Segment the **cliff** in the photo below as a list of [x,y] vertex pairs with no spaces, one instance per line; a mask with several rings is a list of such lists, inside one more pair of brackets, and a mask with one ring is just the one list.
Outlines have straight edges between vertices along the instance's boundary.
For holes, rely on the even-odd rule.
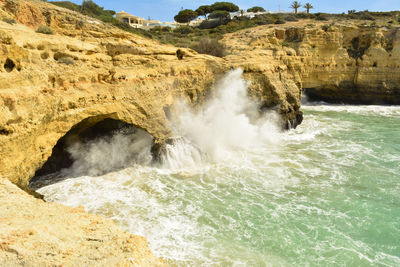
[[[60,205],[45,203],[26,194],[14,185],[27,191],[30,179],[62,146],[64,136],[78,135],[101,122],[107,122],[106,128],[117,122],[132,124],[154,136],[155,147],[160,147],[172,136],[167,117],[171,106],[182,97],[194,105],[202,104],[211,94],[214,82],[230,68],[243,68],[245,78],[250,81],[249,94],[259,102],[261,110],[275,109],[281,116],[283,125],[288,128],[297,126],[303,120],[300,105],[303,87],[312,98],[334,101],[399,103],[399,66],[400,48],[398,28],[366,27],[348,23],[314,22],[296,22],[281,26],[261,26],[226,35],[223,40],[230,53],[223,59],[199,54],[189,49],[182,49],[184,55],[181,61],[176,56],[177,48],[122,31],[91,18],[39,1],[0,0],[0,17],[15,19],[16,25],[0,21],[0,243],[0,263],[36,265],[93,265],[150,265],[165,264],[160,260],[156,259],[143,239],[121,231],[106,219]],[[40,25],[48,25],[56,33],[48,35],[36,31]]]
[[[252,81],[249,92],[258,100],[262,100],[261,109],[274,108],[281,114],[282,124],[295,126],[301,122],[302,116],[300,109],[301,89],[299,79],[290,75],[281,80],[274,70],[262,71],[264,63],[252,68],[245,57],[236,61],[229,57],[223,59],[197,53],[189,49],[181,49],[185,55],[181,61],[176,56],[177,48],[166,45],[128,33],[80,14],[39,1],[27,1],[1,0],[0,16],[15,19],[17,24],[0,23],[0,84],[0,97],[2,104],[0,108],[0,140],[2,144],[0,152],[0,175],[25,189],[37,170],[41,168],[49,157],[58,141],[75,126],[82,122],[80,128],[87,128],[107,118],[121,121],[145,130],[155,138],[155,142],[161,144],[171,136],[171,130],[166,117],[169,109],[177,99],[184,98],[195,105],[204,102],[208,95],[212,94],[212,84],[231,67],[243,67],[246,72],[245,78]],[[40,25],[49,25],[55,34],[44,34],[36,31]],[[263,62],[264,58],[258,58],[258,62]]]
[[[26,25],[19,23],[13,26],[0,21],[0,62],[2,66],[0,73],[0,97],[2,104],[0,108],[0,140],[2,144],[0,154],[0,175],[26,189],[29,179],[45,162],[59,139],[78,123],[89,118],[91,124],[109,118],[120,120],[145,130],[161,142],[171,135],[164,110],[180,97],[184,97],[193,102],[199,102],[204,98],[217,76],[224,72],[223,60],[209,56],[196,54],[192,51],[186,49],[184,60],[178,60],[175,47],[158,45],[158,43],[127,33],[81,15],[48,4],[19,1],[3,1],[3,10],[7,11],[20,22],[30,21]],[[57,34],[49,35],[35,32],[39,25],[44,23],[49,25]]]
[[[286,81],[291,79],[297,87],[303,89],[311,99],[331,102],[365,104],[400,104],[400,25],[390,26],[377,26],[369,21],[325,21],[303,20],[277,26],[262,26],[226,35],[224,41],[231,51],[231,55],[227,57],[227,61],[236,62],[239,66],[244,59],[248,62],[245,71],[264,73],[260,87],[255,89],[260,92],[261,98],[277,92],[281,102],[288,98],[287,92],[291,92],[289,97],[296,97],[296,88]],[[262,83],[279,83],[285,81],[286,86],[278,86],[283,91],[273,90],[266,95],[262,90]],[[274,98],[268,97],[267,101]]]

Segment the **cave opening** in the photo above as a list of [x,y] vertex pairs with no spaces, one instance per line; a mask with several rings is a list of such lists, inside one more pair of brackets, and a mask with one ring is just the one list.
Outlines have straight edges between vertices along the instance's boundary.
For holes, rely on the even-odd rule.
[[63,173],[62,171],[72,167],[77,159],[70,153],[70,148],[76,144],[86,144],[101,139],[107,140],[107,138],[111,138],[116,132],[126,131],[130,133],[133,131],[140,131],[145,134],[153,141],[153,137],[146,132],[132,125],[116,119],[110,118],[101,117],[90,117],[73,126],[63,137],[59,139],[55,146],[53,147],[51,155],[41,168],[36,171],[34,176],[30,181],[29,187],[34,190],[46,185],[56,183],[65,179],[70,178],[67,173]]
[[4,65],[4,69],[8,72],[14,71],[12,70],[15,68],[15,64],[11,59],[7,58],[5,63]]

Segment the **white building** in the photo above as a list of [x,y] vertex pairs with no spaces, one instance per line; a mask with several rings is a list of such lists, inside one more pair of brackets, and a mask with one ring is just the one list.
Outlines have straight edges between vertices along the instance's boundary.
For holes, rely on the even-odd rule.
[[177,24],[172,22],[161,22],[157,20],[147,20],[143,18],[132,15],[124,11],[123,11],[116,13],[116,19],[122,22],[128,23],[131,27],[137,28],[141,28],[147,30],[156,27],[169,27],[173,28],[177,26]]
[[243,14],[242,15],[241,11],[236,12],[230,13],[230,14],[231,19],[237,18],[242,16],[251,19],[258,15],[270,14],[271,12],[272,11],[260,12],[243,12]]
[[122,11],[117,13],[116,14],[116,19],[122,22],[128,23],[131,27],[136,28],[142,28],[147,25],[147,21],[143,18],[132,15],[124,11]]

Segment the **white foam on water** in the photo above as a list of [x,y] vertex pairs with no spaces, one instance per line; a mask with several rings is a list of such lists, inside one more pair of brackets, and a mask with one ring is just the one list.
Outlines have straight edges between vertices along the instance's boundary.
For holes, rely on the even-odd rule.
[[302,108],[308,110],[318,111],[325,112],[331,111],[336,112],[345,112],[363,115],[373,115],[389,117],[400,117],[400,106],[389,106],[367,105],[354,105],[334,104],[330,104],[324,103],[322,104],[318,102],[314,103],[307,102],[307,104],[303,105]]

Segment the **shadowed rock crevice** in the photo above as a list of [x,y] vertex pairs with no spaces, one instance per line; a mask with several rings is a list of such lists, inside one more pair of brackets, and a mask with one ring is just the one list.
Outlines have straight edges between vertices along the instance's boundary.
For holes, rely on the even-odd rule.
[[135,130],[139,129],[132,125],[116,119],[110,118],[104,118],[104,116],[96,116],[94,117],[90,117],[73,126],[63,137],[58,140],[57,144],[53,147],[51,155],[42,167],[35,172],[35,176],[30,181],[30,187],[34,189],[40,188],[44,184],[50,184],[65,179],[65,175],[58,174],[61,170],[71,168],[76,160],[71,154],[68,149],[76,143],[84,144],[102,138],[106,139],[112,137],[116,132],[125,129]]
[[4,65],[4,69],[8,72],[14,71],[12,70],[15,68],[15,64],[11,59],[7,58],[5,63]]
[[321,101],[329,103],[346,104],[350,104],[377,105],[400,105],[400,90],[395,89],[379,92],[374,91],[373,88],[360,88],[350,83],[345,85],[342,84],[341,87],[335,88],[326,87],[316,88],[304,88],[304,93],[307,97],[309,101]]

